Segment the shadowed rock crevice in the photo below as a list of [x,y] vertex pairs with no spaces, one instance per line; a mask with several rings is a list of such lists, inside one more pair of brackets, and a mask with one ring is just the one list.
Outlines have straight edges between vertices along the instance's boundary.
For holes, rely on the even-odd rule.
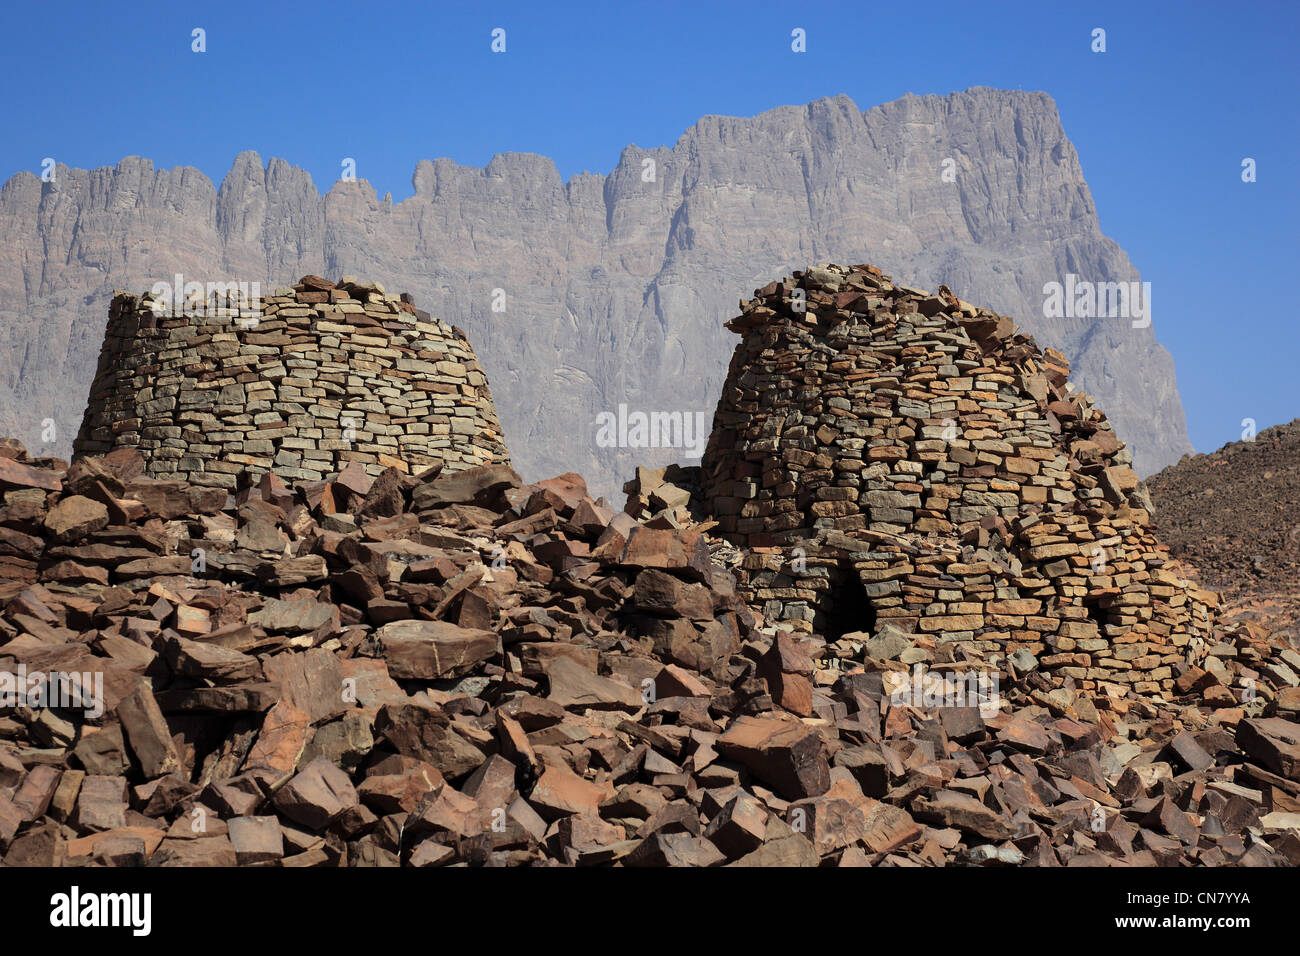
[[837,570],[831,577],[831,587],[824,606],[822,631],[828,641],[836,641],[853,632],[876,633],[876,611],[857,574],[850,568]]

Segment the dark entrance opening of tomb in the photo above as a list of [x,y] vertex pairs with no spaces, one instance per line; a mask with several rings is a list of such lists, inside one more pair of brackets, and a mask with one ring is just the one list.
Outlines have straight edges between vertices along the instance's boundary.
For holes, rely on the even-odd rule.
[[827,641],[834,641],[851,632],[866,632],[874,634],[876,629],[876,612],[856,571],[851,566],[831,576],[831,587],[824,605],[825,623],[822,632]]
[[1105,627],[1112,622],[1112,612],[1110,608],[1102,606],[1099,600],[1085,598],[1084,605],[1087,611],[1088,618],[1096,623],[1099,631],[1102,636],[1106,635]]

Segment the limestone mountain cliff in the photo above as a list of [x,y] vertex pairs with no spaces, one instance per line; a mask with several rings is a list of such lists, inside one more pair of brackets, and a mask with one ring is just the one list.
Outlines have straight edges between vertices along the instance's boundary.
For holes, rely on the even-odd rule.
[[1013,317],[1026,331],[1068,355],[1078,384],[1105,406],[1144,475],[1191,451],[1170,357],[1149,328],[1134,329],[1128,319],[1044,319],[1043,285],[1074,274],[1087,281],[1135,281],[1139,277],[1122,248],[1101,234],[1093,201],[1052,99],[1043,93],[978,88],[944,97],[912,95],[862,112],[846,95],[772,110],[751,118],[703,117],[670,148],[626,148],[612,173],[562,179],[551,159],[529,154],[499,154],[482,170],[441,159],[416,165],[413,196],[398,203],[379,199],[367,181],[337,182],[323,197],[307,173],[282,160],[241,153],[219,188],[193,167],[161,170],[139,157],[91,171],[58,166],[54,183],[20,172],[0,190],[0,433],[20,436],[35,453],[67,454],[84,409],[114,288],[141,291],[180,272],[190,281],[262,281],[266,294],[304,274],[361,274],[413,293],[423,308],[466,332],[488,375],[514,461],[527,479],[573,469],[589,476],[594,490],[610,493],[639,465],[689,458],[682,448],[605,447],[598,439],[601,413],[674,412],[707,419],[716,404],[732,344],[723,323],[765,277],[820,262],[872,262],[920,288],[946,285],[959,295]]

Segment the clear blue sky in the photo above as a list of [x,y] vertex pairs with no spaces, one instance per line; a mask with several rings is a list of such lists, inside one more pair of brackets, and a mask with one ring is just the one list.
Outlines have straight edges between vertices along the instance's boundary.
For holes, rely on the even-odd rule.
[[[497,152],[528,151],[554,157],[561,174],[610,171],[625,145],[670,145],[702,114],[746,115],[846,92],[863,109],[910,92],[943,94],[977,85],[1044,90],[1055,98],[1096,200],[1103,231],[1123,245],[1153,290],[1155,332],[1174,355],[1192,441],[1203,452],[1240,437],[1242,418],[1253,417],[1261,428],[1300,416],[1300,312],[1292,299],[1300,223],[1297,41],[1300,3],[981,2],[869,3],[493,3],[74,3],[8,3],[0,75],[9,112],[0,149],[0,180],[51,157],[71,166],[96,167],[141,154],[160,166],[195,165],[219,184],[236,152],[250,148],[306,168],[324,190],[338,177],[342,156],[356,157],[358,175],[399,201],[409,195],[416,160],[444,156],[482,166]],[[1258,182],[1246,185],[1239,177],[1244,156],[1258,161]],[[1090,52],[1090,33],[1096,26],[1107,30],[1107,53]],[[807,30],[808,54],[790,53],[790,32]],[[507,54],[489,51],[492,28],[506,28]],[[207,53],[191,53],[193,28],[206,29]]]

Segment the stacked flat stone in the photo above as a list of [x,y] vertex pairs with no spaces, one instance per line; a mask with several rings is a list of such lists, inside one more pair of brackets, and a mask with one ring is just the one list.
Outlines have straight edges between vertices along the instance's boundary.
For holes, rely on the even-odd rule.
[[337,284],[309,275],[292,288],[279,290],[250,315],[215,315],[216,307],[177,311],[151,297],[119,293],[112,302],[103,350],[73,454],[80,456],[131,446],[143,452],[149,477],[234,489],[238,473],[274,473],[287,480],[320,480],[357,461],[372,476],[391,466],[415,475],[437,464],[447,472],[510,462],[485,375],[463,333],[415,308],[409,296],[386,293],[379,283],[361,283],[346,277]]
[[[993,654],[1087,692],[1160,696],[1172,691],[1177,662],[1203,658],[1217,597],[1185,579],[1151,530],[1151,503],[1130,464],[1131,457],[1091,398],[1069,385],[1066,357],[1018,332],[1010,319],[960,301],[942,286],[938,295],[896,284],[872,266],[827,266],[760,288],[728,327],[743,336],[729,369],[700,471],[701,497],[724,537],[751,550],[740,563],[738,590],[773,621],[833,638],[836,630],[881,630],[889,623],[948,661]],[[844,620],[851,592],[857,619]]]

